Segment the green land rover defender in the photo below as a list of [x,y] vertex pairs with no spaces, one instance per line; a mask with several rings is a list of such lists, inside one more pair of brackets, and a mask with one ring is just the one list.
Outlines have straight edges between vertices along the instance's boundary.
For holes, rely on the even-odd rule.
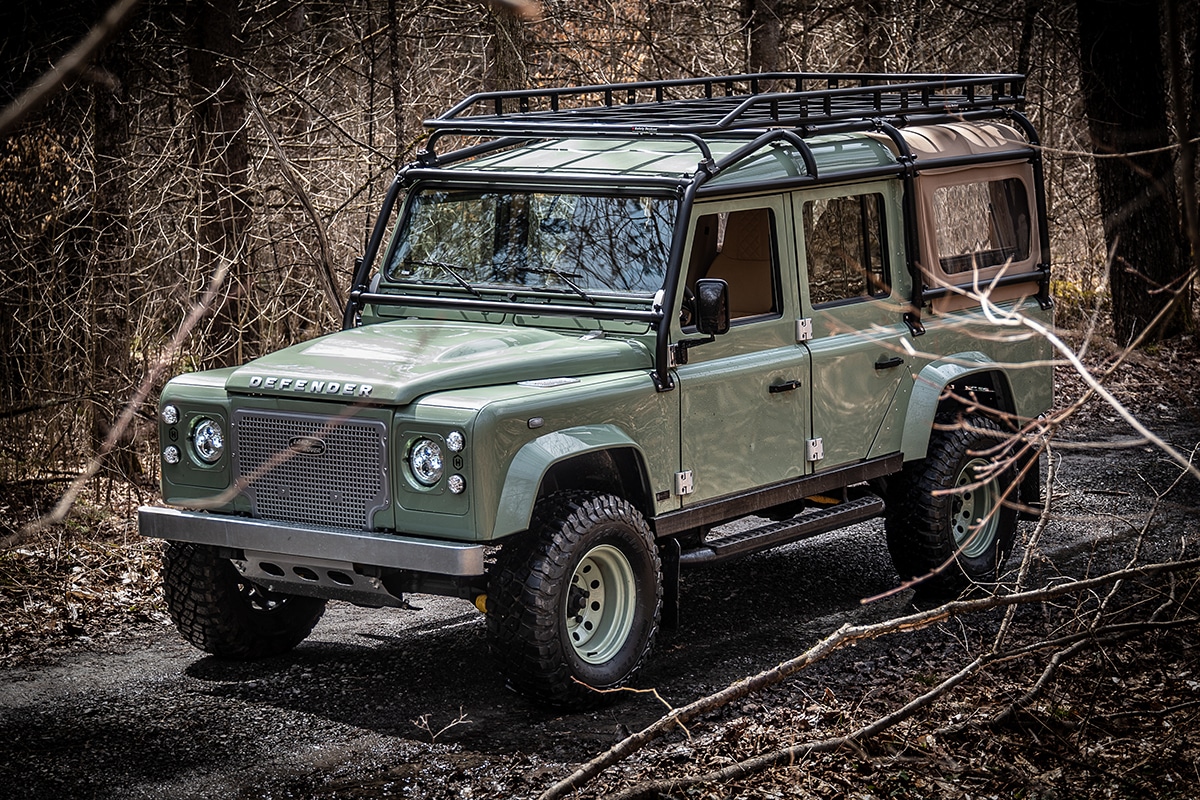
[[[1049,253],[1042,171],[1036,132],[1021,112],[1023,76],[776,73],[477,94],[430,122],[426,150],[395,177],[356,270],[341,330],[232,368],[183,375],[168,382],[159,405],[163,507],[140,509],[141,533],[166,540],[163,574],[169,612],[187,640],[217,657],[253,658],[286,652],[308,636],[331,598],[371,607],[403,607],[408,592],[462,597],[485,613],[490,650],[509,685],[539,703],[577,708],[632,679],[651,653],[658,629],[676,623],[681,572],[881,516],[899,577],[942,592],[996,580],[1013,544],[1018,519],[1037,510],[1041,486],[1030,426],[1053,402],[1049,346],[1029,322],[1050,323]],[[460,149],[439,153],[444,138]]]

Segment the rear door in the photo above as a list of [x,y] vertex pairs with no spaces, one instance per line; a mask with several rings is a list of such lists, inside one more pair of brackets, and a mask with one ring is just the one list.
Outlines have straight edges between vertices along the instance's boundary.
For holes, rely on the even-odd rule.
[[802,315],[811,322],[811,337],[806,343],[812,359],[811,436],[819,441],[823,455],[815,464],[816,472],[898,450],[902,428],[902,410],[912,384],[912,360],[904,344],[912,342],[904,319],[910,282],[905,271],[899,182],[879,182],[806,191],[793,196]]

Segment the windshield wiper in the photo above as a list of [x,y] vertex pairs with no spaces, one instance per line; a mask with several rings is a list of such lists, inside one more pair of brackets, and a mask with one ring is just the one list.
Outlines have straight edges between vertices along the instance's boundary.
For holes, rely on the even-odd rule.
[[441,261],[421,260],[405,261],[406,264],[422,266],[431,266],[439,268],[444,271],[454,279],[456,283],[479,299],[484,299],[482,294],[474,287],[458,272],[456,267]]
[[566,273],[560,272],[552,267],[540,268],[526,268],[524,271],[536,274],[551,275],[559,279],[571,289],[575,293],[591,305],[595,305],[596,301],[591,297],[568,277]]

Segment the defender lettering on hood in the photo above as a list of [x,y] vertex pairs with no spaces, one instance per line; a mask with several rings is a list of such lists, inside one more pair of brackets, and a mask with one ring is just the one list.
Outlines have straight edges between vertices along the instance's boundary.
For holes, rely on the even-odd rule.
[[358,384],[351,382],[344,382],[273,376],[251,375],[247,385],[252,389],[258,388],[314,394],[336,395],[365,398],[370,396],[374,387],[370,384]]

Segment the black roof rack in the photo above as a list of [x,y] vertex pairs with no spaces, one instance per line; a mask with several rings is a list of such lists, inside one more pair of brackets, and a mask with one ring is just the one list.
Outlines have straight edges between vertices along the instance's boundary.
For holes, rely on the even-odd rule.
[[521,138],[556,135],[608,135],[624,133],[691,137],[738,130],[789,127],[813,133],[826,126],[867,119],[903,119],[910,116],[955,114],[987,110],[1020,109],[1023,104],[1024,75],[1012,74],[799,73],[781,72],[482,93],[470,96],[440,116],[424,122],[433,131],[426,152],[432,154],[434,140],[447,133]]

